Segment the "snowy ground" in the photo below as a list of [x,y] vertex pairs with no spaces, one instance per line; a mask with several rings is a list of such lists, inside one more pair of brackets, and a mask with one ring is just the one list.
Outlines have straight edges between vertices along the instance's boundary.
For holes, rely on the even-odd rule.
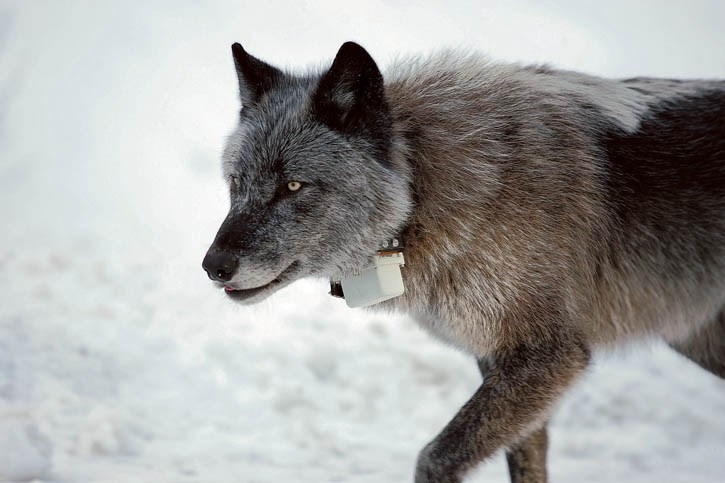
[[[337,2],[238,3],[177,1],[124,3],[0,1],[0,276],[0,479],[57,482],[309,482],[394,483],[410,481],[417,450],[442,427],[480,382],[472,360],[432,340],[406,318],[350,310],[327,295],[324,282],[300,281],[259,306],[241,309],[230,304],[206,280],[199,263],[227,207],[217,162],[223,138],[233,124],[237,103],[228,45],[239,40],[253,53],[291,67],[328,60],[344,40],[360,40],[383,64],[397,52],[426,51],[440,45],[470,45],[506,60],[546,61],[603,75],[725,76],[725,7],[719,2],[636,2],[605,2],[585,8],[581,2],[423,2],[379,1],[344,5]],[[588,376],[565,398],[553,423],[550,468],[554,482],[725,482],[725,384],[658,344],[600,357]],[[470,481],[506,481],[501,455],[470,477]]]

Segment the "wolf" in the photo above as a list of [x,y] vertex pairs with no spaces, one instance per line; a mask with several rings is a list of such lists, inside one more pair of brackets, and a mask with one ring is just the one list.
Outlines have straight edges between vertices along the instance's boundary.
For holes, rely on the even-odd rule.
[[209,277],[235,302],[254,304],[299,278],[311,276],[338,279],[367,265],[382,241],[396,237],[405,241],[404,294],[373,306],[406,313],[438,338],[474,356],[484,378],[480,388],[417,457],[415,483],[460,483],[469,471],[499,449],[505,449],[512,482],[518,483],[546,482],[547,423],[558,400],[586,370],[593,351],[638,340],[658,339],[709,371],[725,379],[725,81],[640,78],[613,80],[537,65],[514,65],[492,62],[480,55],[453,50],[397,60],[383,74],[367,50],[349,41],[341,46],[330,66],[301,73],[286,72],[249,54],[236,42],[232,47],[242,105],[238,123],[223,152],[223,173],[230,190],[230,208],[202,264]]

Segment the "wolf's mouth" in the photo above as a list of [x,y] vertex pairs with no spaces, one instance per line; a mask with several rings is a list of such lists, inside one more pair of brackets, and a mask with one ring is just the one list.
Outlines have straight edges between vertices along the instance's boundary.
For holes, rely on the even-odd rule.
[[224,286],[225,293],[231,298],[237,301],[245,301],[253,298],[266,292],[271,294],[276,288],[280,288],[284,285],[291,282],[299,267],[299,263],[295,261],[284,270],[274,279],[268,283],[258,287],[247,289],[240,289],[230,286]]

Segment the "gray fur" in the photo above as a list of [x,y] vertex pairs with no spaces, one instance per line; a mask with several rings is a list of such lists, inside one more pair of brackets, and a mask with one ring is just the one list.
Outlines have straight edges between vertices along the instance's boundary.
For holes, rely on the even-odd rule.
[[[375,63],[361,47],[347,43],[340,50],[330,70],[303,74],[278,73],[237,47],[235,52],[244,106],[238,127],[228,140],[223,162],[225,179],[231,180],[231,209],[210,251],[232,253],[239,264],[231,279],[221,282],[239,302],[253,303],[302,276],[336,277],[362,267],[381,241],[401,233],[406,241],[405,295],[380,304],[381,308],[406,312],[437,337],[475,356],[485,376],[480,389],[418,457],[415,483],[460,482],[471,468],[500,448],[506,448],[513,482],[545,482],[546,423],[557,400],[587,367],[591,350],[638,339],[662,338],[702,366],[722,376],[724,353],[722,313],[725,303],[725,82],[646,79],[611,80],[545,67],[496,64],[481,57],[451,51],[399,61],[386,72],[384,87]],[[257,66],[269,75],[262,80],[240,66]],[[300,192],[285,193],[285,182],[303,181]]]

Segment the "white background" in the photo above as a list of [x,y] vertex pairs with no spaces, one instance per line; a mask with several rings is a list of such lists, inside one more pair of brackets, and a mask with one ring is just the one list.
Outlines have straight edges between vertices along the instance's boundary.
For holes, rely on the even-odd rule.
[[[185,1],[123,2],[0,1],[0,441],[0,480],[36,480],[59,482],[411,482],[416,453],[441,428],[473,392],[480,381],[472,359],[431,339],[406,318],[351,310],[327,295],[325,281],[301,281],[252,309],[235,307],[210,285],[199,265],[228,203],[217,162],[224,139],[236,120],[238,102],[229,44],[238,40],[253,54],[285,67],[297,68],[329,62],[342,42],[356,39],[384,66],[398,54],[426,52],[443,46],[476,49],[503,61],[543,62],[607,76],[725,77],[725,4],[718,1],[539,1],[201,2]],[[587,377],[565,398],[552,424],[550,469],[553,482],[725,482],[725,384],[655,342],[599,357]],[[470,476],[470,481],[506,481],[505,465],[501,454]]]

